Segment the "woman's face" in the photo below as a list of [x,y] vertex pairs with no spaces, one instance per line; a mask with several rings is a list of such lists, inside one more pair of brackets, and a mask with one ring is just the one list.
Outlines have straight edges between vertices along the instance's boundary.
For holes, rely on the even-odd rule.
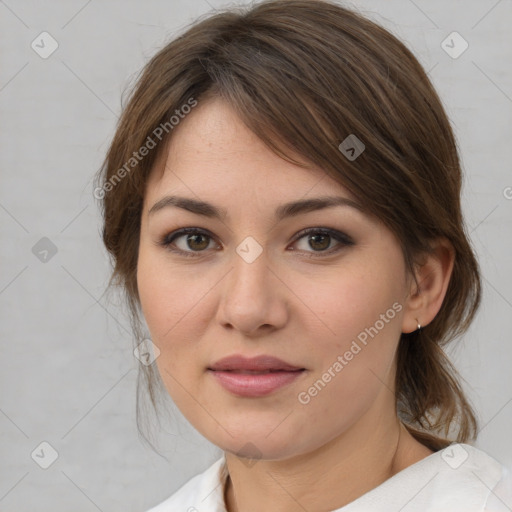
[[[397,240],[384,225],[349,204],[355,198],[320,169],[304,169],[280,159],[243,125],[228,105],[219,100],[201,102],[175,129],[163,173],[154,170],[147,185],[142,218],[137,277],[142,309],[154,344],[161,350],[156,363],[169,394],[190,423],[209,440],[227,452],[278,460],[313,451],[345,432],[369,411],[381,408],[394,415],[394,358],[402,326],[408,288],[404,260]],[[302,371],[251,374],[243,371],[211,371],[216,362],[230,355],[275,357]],[[278,210],[288,203],[326,197],[350,200],[347,204],[321,208]],[[149,212],[154,205],[169,195],[210,204],[199,214],[171,204]],[[178,234],[171,242],[172,235],[184,228],[195,228],[198,234]],[[215,209],[225,211],[225,218],[206,215]],[[275,215],[276,210],[288,215]]]

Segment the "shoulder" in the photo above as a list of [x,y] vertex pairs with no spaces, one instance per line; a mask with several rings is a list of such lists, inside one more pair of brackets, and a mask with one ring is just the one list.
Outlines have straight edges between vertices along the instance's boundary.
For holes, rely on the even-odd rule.
[[357,512],[375,507],[381,512],[395,512],[399,510],[414,512],[433,510],[437,512],[493,512],[510,511],[510,508],[495,508],[494,497],[500,486],[506,491],[507,468],[484,451],[471,445],[460,443],[454,443],[444,449],[432,454],[399,472],[379,486],[343,508],[343,512]]
[[224,455],[215,462],[203,472],[193,477],[189,480],[171,496],[161,503],[146,512],[197,512],[200,510],[208,510],[212,512],[225,512],[224,503],[224,484],[227,476],[227,472],[225,464],[225,457]]
[[440,451],[435,453],[430,458],[430,464],[425,464],[424,478],[418,478],[418,486],[423,482],[425,486],[420,493],[419,501],[430,505],[435,504],[438,510],[468,511],[483,512],[493,490],[504,476],[505,468],[502,464],[485,452],[469,444],[455,443]]
[[[512,500],[510,473],[507,467],[485,452],[471,445],[465,444],[453,444],[440,452],[439,464],[439,472],[436,477],[439,483],[431,490],[435,493],[435,487],[452,496],[445,500],[454,506],[457,502],[461,511],[463,506],[468,510],[487,512],[510,511]],[[506,501],[499,498],[500,494]],[[505,502],[508,506],[504,507]]]
[[487,500],[483,512],[510,512],[512,509],[512,471],[510,467],[502,466],[502,474],[500,479],[495,486],[491,489]]

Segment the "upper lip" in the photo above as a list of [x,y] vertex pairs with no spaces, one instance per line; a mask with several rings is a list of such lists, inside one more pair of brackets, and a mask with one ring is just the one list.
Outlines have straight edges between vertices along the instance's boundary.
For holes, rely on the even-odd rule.
[[247,358],[241,355],[233,355],[221,359],[207,369],[218,371],[231,371],[235,370],[250,371],[264,371],[268,370],[283,371],[292,371],[303,370],[304,368],[292,365],[275,357],[268,355],[262,355],[250,358]]

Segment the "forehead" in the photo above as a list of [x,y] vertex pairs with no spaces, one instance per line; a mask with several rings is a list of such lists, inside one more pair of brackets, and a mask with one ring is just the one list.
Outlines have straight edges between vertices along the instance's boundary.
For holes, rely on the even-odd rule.
[[265,193],[270,196],[279,196],[284,202],[285,198],[296,199],[310,193],[320,195],[337,193],[355,199],[342,185],[316,166],[307,163],[305,159],[297,154],[291,155],[298,160],[307,164],[309,168],[303,168],[285,160],[276,154],[248,129],[232,108],[223,100],[215,98],[202,102],[177,125],[167,146],[152,172],[147,185],[147,196],[155,197],[170,190],[183,192],[200,196],[223,197],[225,192],[250,193]]

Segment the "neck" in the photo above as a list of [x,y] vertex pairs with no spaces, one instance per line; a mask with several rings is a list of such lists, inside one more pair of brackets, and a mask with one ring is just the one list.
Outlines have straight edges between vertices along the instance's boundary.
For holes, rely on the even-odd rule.
[[272,510],[276,512],[295,512],[299,509],[322,511],[331,511],[344,506],[382,483],[395,474],[432,453],[432,452],[413,438],[394,415],[388,422],[384,422],[382,417],[367,417],[342,434],[314,451],[284,460],[259,460],[252,466],[232,453],[226,452],[226,459],[229,475],[225,490],[225,501],[228,512],[255,512]]

